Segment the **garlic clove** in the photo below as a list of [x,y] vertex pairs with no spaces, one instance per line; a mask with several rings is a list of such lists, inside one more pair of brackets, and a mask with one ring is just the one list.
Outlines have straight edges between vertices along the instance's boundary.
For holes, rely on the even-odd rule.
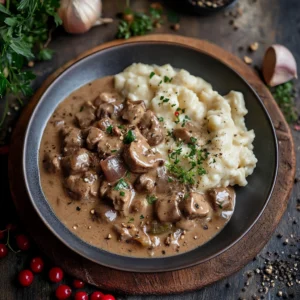
[[59,8],[58,12],[63,22],[64,29],[69,33],[73,33],[78,34],[87,32],[90,28],[94,26],[101,14],[102,6],[101,0],[61,0],[60,8]]
[[294,78],[297,78],[297,66],[296,61],[292,53],[284,46],[276,44],[268,48],[266,52],[264,57],[262,70],[265,81],[269,86],[273,87],[289,81]]

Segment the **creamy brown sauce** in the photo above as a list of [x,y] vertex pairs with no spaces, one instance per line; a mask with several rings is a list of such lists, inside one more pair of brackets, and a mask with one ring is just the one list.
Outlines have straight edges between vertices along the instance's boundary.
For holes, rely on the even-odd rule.
[[[40,146],[40,178],[44,194],[58,218],[75,234],[88,243],[107,251],[123,255],[141,257],[173,255],[191,250],[213,238],[227,223],[234,208],[235,194],[232,188],[212,190],[205,195],[199,195],[173,178],[171,183],[158,153],[147,153],[145,165],[135,166],[131,154],[135,155],[146,144],[162,143],[159,128],[154,132],[148,132],[146,126],[140,126],[135,118],[131,119],[130,112],[135,109],[140,114],[141,107],[135,108],[126,103],[124,110],[122,106],[124,101],[120,95],[116,98],[121,104],[121,117],[111,117],[116,125],[125,124],[124,132],[120,133],[116,126],[109,129],[109,133],[97,123],[104,113],[99,108],[103,103],[98,98],[102,92],[114,92],[112,76],[88,84],[74,92],[59,105],[50,119],[45,129]],[[128,188],[117,188],[117,182],[107,183],[100,166],[100,162],[108,152],[113,155],[118,155],[128,170],[123,176]],[[85,152],[83,152],[78,170],[72,159],[77,150],[67,145],[74,143],[73,137],[68,133],[64,136],[61,132],[68,132],[70,127],[79,129],[81,125],[82,148],[93,156],[94,162],[85,169],[81,169],[85,160]],[[133,142],[129,145],[124,145],[125,132],[130,128],[136,133],[136,138],[142,142]],[[82,119],[76,121],[75,115],[79,112],[86,113]],[[82,191],[83,184],[90,184],[90,188]],[[95,128],[99,125],[102,129],[99,136],[99,127],[92,132],[90,126]],[[185,139],[181,132],[177,132],[178,138]],[[89,100],[92,104],[91,110],[86,104]],[[125,206],[123,202],[124,197],[129,199]],[[108,138],[108,143],[101,142],[104,138]],[[67,167],[61,168],[62,161]],[[148,181],[145,176],[153,179]],[[125,110],[129,109],[129,116]],[[148,111],[148,118],[152,117]],[[145,179],[149,185],[145,185]],[[155,187],[151,186],[155,181]]]

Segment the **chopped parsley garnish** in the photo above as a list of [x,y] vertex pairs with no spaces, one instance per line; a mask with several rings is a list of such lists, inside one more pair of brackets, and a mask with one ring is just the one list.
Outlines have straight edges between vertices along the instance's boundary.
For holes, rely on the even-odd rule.
[[131,130],[129,130],[126,135],[123,141],[125,145],[126,144],[129,144],[134,141],[135,141],[136,138],[134,132]]
[[159,122],[163,122],[164,120],[164,118],[162,117],[160,117],[158,118]]
[[[195,179],[196,175],[202,176],[207,173],[203,166],[204,161],[208,158],[209,152],[205,149],[201,149],[196,145],[197,139],[195,138],[191,138],[191,143],[187,144],[190,150],[188,154],[182,155],[182,148],[180,143],[178,148],[172,151],[169,155],[169,162],[167,165],[169,172],[177,178],[181,183],[193,185],[195,183]],[[190,165],[189,169],[186,165],[181,164],[181,159],[186,159]]]
[[166,83],[171,82],[173,78],[169,78],[168,76],[164,76],[164,82]]
[[171,107],[177,106],[176,105],[176,104],[172,104]]
[[220,209],[224,209],[223,208],[222,204],[220,204],[218,205]]
[[124,129],[125,128],[124,125],[119,125],[118,128],[120,129]]
[[134,218],[132,217],[131,217],[128,222],[129,223],[130,223],[134,222]]
[[153,73],[152,71],[149,76],[150,80],[155,74],[154,71]]
[[165,98],[163,101],[164,103],[169,102],[169,98]]
[[157,202],[157,197],[156,197],[153,195],[147,195],[146,199],[148,203],[148,204],[152,205],[156,200]]
[[124,197],[125,196],[125,192],[124,191],[120,191],[120,196]]
[[173,182],[173,179],[170,177],[168,177],[168,182]]
[[140,219],[144,219],[144,216],[142,215],[140,215]]
[[158,85],[161,85],[162,81],[163,80],[161,80]]
[[114,190],[118,191],[122,189],[128,189],[129,187],[128,185],[122,177],[117,183],[114,188]]
[[106,128],[106,133],[111,134],[112,134],[113,128],[113,126],[111,125]]
[[113,149],[115,150],[111,150],[112,153],[114,153],[118,151],[119,150]]

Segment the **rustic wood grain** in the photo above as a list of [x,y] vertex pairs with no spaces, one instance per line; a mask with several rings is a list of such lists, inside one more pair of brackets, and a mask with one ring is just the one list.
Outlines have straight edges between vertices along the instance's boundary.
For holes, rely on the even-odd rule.
[[146,37],[135,38],[129,41],[166,41],[187,44],[218,58],[241,74],[256,90],[264,102],[276,127],[276,131],[279,142],[279,149],[280,163],[278,177],[272,197],[262,216],[249,233],[234,246],[219,256],[192,268],[171,272],[150,274],[130,273],[106,268],[93,263],[75,254],[55,238],[43,224],[30,204],[21,176],[21,153],[24,132],[32,111],[38,102],[40,97],[52,81],[64,70],[80,58],[105,48],[123,43],[123,41],[115,41],[98,46],[82,54],[78,58],[67,63],[48,78],[34,96],[20,118],[13,135],[9,160],[9,174],[12,196],[20,216],[38,245],[55,263],[63,267],[65,271],[87,282],[97,286],[121,292],[136,294],[148,294],[152,293],[165,294],[187,291],[198,289],[238,271],[258,253],[269,239],[281,218],[286,208],[291,189],[293,185],[295,169],[295,156],[293,142],[289,127],[268,90],[253,71],[238,58],[217,46],[205,41],[173,35],[151,35]]

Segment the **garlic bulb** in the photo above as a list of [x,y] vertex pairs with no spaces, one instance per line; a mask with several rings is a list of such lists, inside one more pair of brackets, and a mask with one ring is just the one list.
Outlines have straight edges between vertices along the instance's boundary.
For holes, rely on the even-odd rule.
[[101,0],[61,0],[60,8],[58,12],[61,19],[62,19],[64,28],[67,32],[72,33],[83,33],[89,30],[93,26],[95,25],[101,14],[102,6]]
[[291,80],[292,79],[297,77],[297,65],[294,57],[292,53],[285,47],[281,45],[276,44],[267,49],[266,53],[264,58],[262,71],[265,80],[268,85],[272,87],[276,86]]

